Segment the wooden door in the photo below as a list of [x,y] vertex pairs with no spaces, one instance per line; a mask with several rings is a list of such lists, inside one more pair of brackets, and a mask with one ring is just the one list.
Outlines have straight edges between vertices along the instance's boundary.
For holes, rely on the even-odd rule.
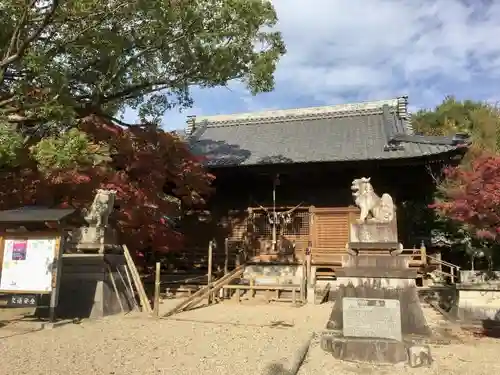
[[349,237],[350,223],[355,219],[358,209],[350,207],[345,207],[341,208],[314,208],[311,217],[311,248],[313,263],[322,263],[327,264],[332,263],[336,264],[340,262],[342,256],[345,252],[346,245],[349,241]]

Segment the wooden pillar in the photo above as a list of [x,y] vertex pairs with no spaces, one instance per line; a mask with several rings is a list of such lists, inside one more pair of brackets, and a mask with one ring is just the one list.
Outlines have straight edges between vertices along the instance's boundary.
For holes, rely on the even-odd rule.
[[49,313],[49,321],[53,323],[56,319],[56,308],[58,304],[59,298],[59,292],[62,273],[62,262],[64,250],[65,243],[64,242],[64,234],[60,232],[60,237],[56,240],[55,251],[54,263],[55,267],[53,269],[52,289],[50,298]]
[[311,269],[311,286],[314,287],[316,283],[316,271],[317,267],[316,266],[312,266]]
[[224,248],[225,252],[225,256],[224,271],[224,275],[227,275],[229,271],[229,239],[227,238],[225,238]]
[[161,268],[161,264],[160,262],[156,262],[155,275],[155,279],[154,300],[154,315],[155,317],[159,317],[160,293],[160,283],[161,281],[160,276]]
[[426,265],[427,263],[427,259],[426,248],[423,240],[421,243],[420,251],[423,264]]
[[209,240],[208,253],[208,265],[207,284],[209,292],[208,297],[208,303],[209,305],[212,301],[212,293],[210,289],[211,289],[212,283],[212,272],[213,244],[213,240]]
[[311,250],[309,246],[306,250],[306,268],[307,280],[307,284],[310,288],[311,287],[313,286],[312,281],[311,269],[312,265],[312,259]]

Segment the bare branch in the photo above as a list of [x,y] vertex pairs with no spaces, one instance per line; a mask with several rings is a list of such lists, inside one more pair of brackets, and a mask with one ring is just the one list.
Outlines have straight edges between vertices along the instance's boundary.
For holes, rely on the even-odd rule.
[[137,124],[133,124],[127,123],[112,116],[108,114],[100,112],[98,115],[111,121],[121,126],[128,127],[140,126]]
[[426,165],[425,169],[426,167],[427,172],[432,179],[436,185],[437,186],[441,184],[442,180],[439,176],[435,174],[435,173],[432,169],[430,165]]
[[[130,86],[123,90],[118,92],[113,93],[109,95],[102,95],[99,99],[99,103],[100,105],[122,99],[130,99],[135,97],[144,90],[148,89],[147,92],[150,93],[163,90],[170,86],[171,82],[170,80],[162,80],[154,82],[146,82],[141,84],[135,85]],[[155,87],[154,89],[151,87]]]
[[7,95],[6,98],[0,98],[0,110],[1,108],[13,103],[15,100],[15,96],[13,95]]

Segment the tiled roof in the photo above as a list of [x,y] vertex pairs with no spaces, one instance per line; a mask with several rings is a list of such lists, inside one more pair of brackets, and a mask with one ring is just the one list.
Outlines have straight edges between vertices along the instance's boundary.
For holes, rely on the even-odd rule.
[[67,208],[69,209],[56,209],[32,206],[26,206],[21,208],[9,210],[0,211],[0,223],[23,223],[46,222],[57,222],[62,220],[75,213],[75,209]]
[[209,166],[255,165],[261,164],[323,162],[348,161],[382,159],[409,158],[448,152],[461,146],[456,138],[446,137],[433,137],[414,135],[408,123],[407,98],[403,97],[391,100],[334,106],[272,111],[257,113],[200,117],[191,122],[189,141],[194,154],[205,156]]

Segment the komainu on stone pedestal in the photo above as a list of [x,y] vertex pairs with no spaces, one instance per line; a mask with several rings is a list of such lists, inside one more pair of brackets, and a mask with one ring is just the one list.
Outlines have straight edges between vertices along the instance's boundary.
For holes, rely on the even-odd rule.
[[75,229],[72,232],[69,241],[73,246],[80,250],[98,250],[99,253],[103,253],[106,247],[112,246],[116,244],[116,232],[108,223],[109,217],[113,210],[116,193],[116,190],[110,190],[98,189],[92,204],[84,217],[89,226]]
[[[403,246],[398,242],[396,213],[394,203],[390,195],[384,194],[380,198],[374,191],[369,178],[362,177],[353,181],[351,188],[355,202],[362,211],[357,223],[350,225],[350,242],[346,245],[348,254],[342,256],[342,268],[336,270],[337,286],[335,303],[322,338],[322,348],[339,359],[389,363],[408,362],[410,349],[415,347],[411,338],[416,336],[426,336],[430,334],[417,292],[415,281],[417,274],[416,270],[409,268],[408,258],[401,256]],[[422,360],[417,362],[416,348],[411,351],[413,362],[419,365],[427,365],[423,353]]]
[[370,182],[370,178],[363,177],[358,179],[353,179],[351,187],[352,193],[356,205],[360,208],[361,212],[358,221],[360,223],[370,222],[385,223],[391,222],[395,217],[395,208],[392,197],[389,194],[385,193],[380,197],[376,194]]
[[356,204],[360,209],[360,216],[355,223],[350,223],[349,244],[349,249],[355,252],[360,249],[386,249],[395,250],[399,248],[397,229],[396,210],[392,197],[389,194],[385,193],[380,197],[376,194],[370,182],[370,178],[363,177],[358,179],[353,180],[351,187],[353,197]]

